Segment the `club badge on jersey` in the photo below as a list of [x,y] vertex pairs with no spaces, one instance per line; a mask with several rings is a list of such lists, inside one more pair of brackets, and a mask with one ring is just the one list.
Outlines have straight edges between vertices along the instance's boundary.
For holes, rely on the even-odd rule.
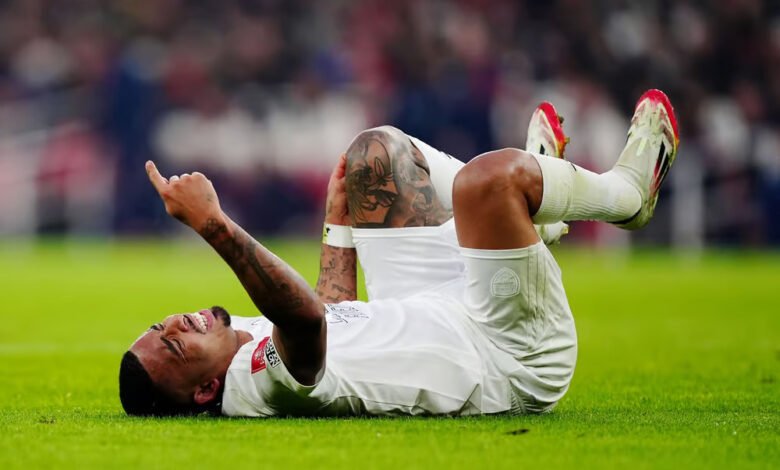
[[265,358],[264,349],[266,345],[270,339],[270,337],[266,337],[261,340],[256,348],[252,354],[251,361],[251,370],[252,374],[259,372],[266,369],[267,365]]
[[252,354],[251,359],[251,370],[252,374],[263,371],[269,366],[273,368],[277,367],[281,361],[273,343],[270,341],[270,337],[264,337],[259,343]]

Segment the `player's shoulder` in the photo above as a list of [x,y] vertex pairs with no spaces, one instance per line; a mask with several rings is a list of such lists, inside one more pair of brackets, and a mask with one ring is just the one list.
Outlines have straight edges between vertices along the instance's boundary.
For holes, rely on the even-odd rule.
[[230,416],[265,417],[275,415],[272,409],[268,407],[255,381],[255,375],[268,367],[268,360],[266,354],[266,348],[270,341],[270,332],[268,336],[256,337],[241,346],[233,358],[226,374],[222,400],[222,414]]

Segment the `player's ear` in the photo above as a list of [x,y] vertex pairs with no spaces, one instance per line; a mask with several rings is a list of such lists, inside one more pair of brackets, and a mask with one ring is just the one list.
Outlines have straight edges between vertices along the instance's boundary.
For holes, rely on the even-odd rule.
[[194,399],[195,403],[199,405],[204,405],[214,400],[217,396],[220,386],[220,380],[216,378],[212,378],[198,386],[195,392]]

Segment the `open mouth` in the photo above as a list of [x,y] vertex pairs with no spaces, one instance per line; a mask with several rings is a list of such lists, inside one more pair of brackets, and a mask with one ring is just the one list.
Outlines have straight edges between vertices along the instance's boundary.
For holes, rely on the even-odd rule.
[[200,333],[205,334],[212,327],[213,323],[213,317],[208,310],[204,310],[198,313],[186,314],[184,316],[188,324]]

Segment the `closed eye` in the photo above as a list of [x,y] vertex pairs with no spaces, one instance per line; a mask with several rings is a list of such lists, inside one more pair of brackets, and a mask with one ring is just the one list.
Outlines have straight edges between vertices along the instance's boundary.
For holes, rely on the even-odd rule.
[[[161,336],[160,335],[160,339],[171,352],[175,355],[179,357],[185,362],[187,362],[187,360],[183,353],[182,349],[182,344],[179,340],[175,338],[171,339]],[[176,346],[173,346],[175,342]]]
[[186,349],[184,346],[183,342],[177,338],[172,338],[172,341],[176,343],[178,347],[180,352],[181,352],[182,356],[184,356],[184,350]]

